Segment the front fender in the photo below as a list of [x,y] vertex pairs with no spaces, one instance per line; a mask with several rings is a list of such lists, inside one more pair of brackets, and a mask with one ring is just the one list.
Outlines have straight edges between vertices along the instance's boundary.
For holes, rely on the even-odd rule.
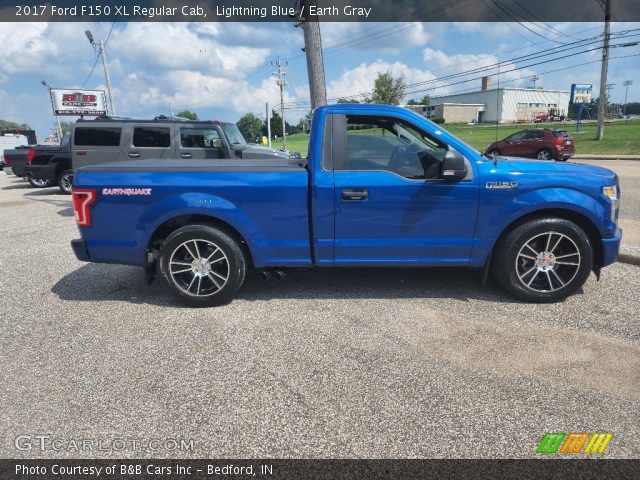
[[607,205],[605,198],[597,198],[575,189],[553,187],[555,188],[543,188],[517,194],[510,200],[499,205],[481,204],[479,217],[483,220],[478,229],[478,236],[489,237],[496,237],[500,235],[505,228],[519,218],[537,211],[553,209],[566,210],[577,213],[587,218],[599,231],[602,236],[608,235],[615,231],[615,226],[611,221],[610,205]]
[[497,240],[504,231],[513,223],[521,218],[534,213],[549,210],[562,210],[571,212],[581,215],[590,221],[597,229],[602,237],[614,234],[617,226],[611,222],[610,206],[605,198],[596,198],[581,191],[572,188],[558,187],[550,187],[521,192],[514,190],[496,190],[489,196],[485,195],[484,201],[481,200],[478,224],[472,257],[472,263],[483,265]]

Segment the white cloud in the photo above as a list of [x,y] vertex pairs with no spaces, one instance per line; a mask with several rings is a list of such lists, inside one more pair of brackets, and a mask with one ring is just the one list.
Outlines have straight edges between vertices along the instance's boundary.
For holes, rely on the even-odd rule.
[[350,22],[327,22],[321,24],[321,31],[323,47],[327,52],[347,50],[348,49],[361,51],[372,50],[379,52],[396,54],[408,49],[418,46],[424,46],[431,38],[428,25],[420,22],[396,23],[372,23]]
[[[527,68],[513,70],[519,67],[511,62],[506,62],[491,54],[459,54],[449,55],[442,51],[426,48],[423,52],[423,60],[436,77],[443,80],[431,85],[438,88],[433,91],[433,96],[439,96],[462,90],[479,90],[481,81],[479,77],[491,75],[496,83],[499,76],[500,82],[509,82],[509,86],[522,86],[528,83],[527,78],[535,74],[534,70]],[[463,72],[471,72],[467,75],[452,76]],[[501,63],[498,68],[497,63]]]
[[[363,63],[353,69],[344,71],[337,80],[330,81],[327,87],[329,98],[347,97],[357,94],[363,94],[370,97],[374,82],[378,74],[389,71],[394,77],[403,76],[406,84],[411,84],[430,80],[435,77],[428,71],[418,69],[399,62],[392,63],[381,60],[376,60],[375,62],[368,64]],[[356,99],[362,100],[364,96],[357,96]]]

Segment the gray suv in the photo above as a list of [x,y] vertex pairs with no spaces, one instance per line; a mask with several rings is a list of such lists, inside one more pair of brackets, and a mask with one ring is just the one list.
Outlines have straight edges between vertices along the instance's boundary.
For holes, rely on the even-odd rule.
[[93,120],[79,121],[74,125],[71,137],[71,153],[73,169],[93,164],[136,159],[238,159],[299,159],[300,155],[247,143],[234,123],[215,121],[193,121],[179,117],[158,116],[151,120],[138,120],[115,117],[99,117]]

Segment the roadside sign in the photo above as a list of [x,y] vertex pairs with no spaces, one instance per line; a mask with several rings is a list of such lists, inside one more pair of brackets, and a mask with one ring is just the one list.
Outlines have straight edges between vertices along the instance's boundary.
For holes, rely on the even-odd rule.
[[54,115],[61,116],[95,116],[106,115],[107,111],[106,106],[106,96],[104,90],[87,90],[65,89],[51,89],[50,92],[53,111]]
[[578,105],[590,104],[592,99],[592,84],[572,84],[571,88],[570,103]]

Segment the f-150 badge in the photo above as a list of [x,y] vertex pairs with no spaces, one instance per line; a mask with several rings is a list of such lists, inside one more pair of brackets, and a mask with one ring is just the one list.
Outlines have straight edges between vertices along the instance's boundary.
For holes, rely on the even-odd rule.
[[518,186],[518,182],[512,181],[500,181],[496,182],[486,182],[486,188],[489,189],[516,189]]

